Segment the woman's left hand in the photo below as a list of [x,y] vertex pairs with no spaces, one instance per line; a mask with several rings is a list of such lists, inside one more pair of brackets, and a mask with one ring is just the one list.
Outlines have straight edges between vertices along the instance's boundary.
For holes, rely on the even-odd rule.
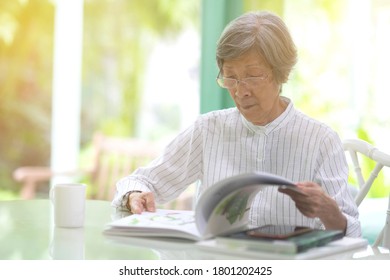
[[331,197],[317,184],[313,182],[301,182],[297,184],[298,192],[287,188],[280,188],[279,190],[280,192],[290,196],[295,203],[299,211],[304,215],[310,218],[314,218],[318,217],[320,219],[327,229],[340,229],[345,231],[347,224],[346,219],[340,210],[335,200]]

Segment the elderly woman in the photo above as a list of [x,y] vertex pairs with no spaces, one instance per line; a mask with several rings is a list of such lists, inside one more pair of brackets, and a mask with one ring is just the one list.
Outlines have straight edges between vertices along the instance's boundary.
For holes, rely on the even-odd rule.
[[308,226],[314,228],[339,229],[344,231],[347,236],[359,237],[361,232],[357,209],[347,188],[348,169],[341,142],[337,134],[327,126],[309,117],[295,109],[291,100],[281,95],[283,83],[287,82],[290,72],[297,60],[296,49],[286,26],[278,16],[268,12],[250,12],[237,18],[226,27],[219,40],[216,53],[217,63],[220,71],[217,80],[218,84],[227,90],[237,107],[215,111],[202,115],[188,128],[179,134],[166,148],[163,154],[146,167],[140,168],[117,183],[117,194],[112,203],[116,208],[124,208],[134,213],[145,211],[155,211],[155,201],[162,203],[176,198],[186,187],[194,182],[199,181],[198,194],[215,183],[230,176],[257,171],[264,171],[285,177],[297,183],[301,193],[267,188],[255,197],[250,214],[250,224],[254,226],[273,224]]

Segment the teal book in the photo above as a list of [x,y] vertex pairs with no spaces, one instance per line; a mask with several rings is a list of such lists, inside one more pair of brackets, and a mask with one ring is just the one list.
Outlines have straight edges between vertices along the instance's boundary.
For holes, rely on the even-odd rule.
[[306,251],[311,248],[323,246],[333,241],[344,237],[344,233],[339,230],[326,230],[314,229],[303,227],[281,226],[276,226],[270,225],[223,236],[218,236],[215,243],[226,246],[232,249],[243,250],[259,251],[289,254],[295,254]]

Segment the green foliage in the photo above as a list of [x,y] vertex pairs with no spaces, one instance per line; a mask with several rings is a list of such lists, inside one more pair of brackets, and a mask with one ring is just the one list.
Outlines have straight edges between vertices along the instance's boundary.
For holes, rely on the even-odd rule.
[[273,12],[279,15],[283,14],[285,4],[285,0],[264,0],[260,1],[256,0],[243,0],[244,4],[244,9],[245,11],[258,10],[265,10]]
[[145,66],[148,55],[159,39],[166,37],[173,38],[183,29],[189,25],[196,25],[198,21],[199,9],[198,1],[165,0],[133,1],[121,0],[115,1],[101,0],[99,1],[86,1],[84,20],[83,84],[82,143],[89,145],[94,131],[100,131],[108,135],[125,136],[133,136],[137,130],[139,111],[141,99],[140,93],[143,87]]
[[133,136],[136,130],[141,98],[140,94],[144,79],[143,75],[147,57],[153,46],[160,38],[176,36],[181,30],[189,25],[198,23],[199,7],[198,1],[165,0],[133,1],[120,0],[116,1],[101,0],[99,1],[87,1],[85,7],[83,71],[83,97],[84,109],[82,121],[83,132],[82,139],[89,139],[95,130],[102,130],[115,134]]
[[17,193],[13,191],[0,189],[0,201],[3,200],[14,200],[19,198],[19,197],[18,193]]
[[12,172],[18,165],[41,164],[47,163],[49,159],[50,143],[51,86],[52,80],[52,66],[51,59],[53,51],[53,38],[54,8],[52,4],[46,0],[37,0],[33,1],[0,1],[0,114],[3,118],[0,118],[0,175],[2,186],[6,186],[14,192],[18,189],[12,178]]
[[[136,127],[145,62],[149,51],[158,40],[163,37],[173,38],[181,30],[190,24],[197,24],[199,12],[199,1],[163,0],[131,0],[85,0],[84,11],[83,70],[82,85],[82,115],[81,134],[83,146],[91,140],[93,133],[99,129],[110,134],[133,135]],[[12,172],[16,167],[24,165],[49,165],[51,132],[51,109],[54,27],[55,8],[52,0],[29,0],[25,1],[4,0],[0,1],[0,116],[7,116],[0,119],[0,178],[3,185],[15,192],[20,188],[12,178]]]

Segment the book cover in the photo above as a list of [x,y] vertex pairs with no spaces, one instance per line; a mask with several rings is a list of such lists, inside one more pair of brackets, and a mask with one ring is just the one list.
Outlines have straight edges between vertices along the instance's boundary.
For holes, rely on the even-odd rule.
[[218,239],[212,239],[200,241],[195,244],[196,247],[202,250],[215,254],[235,256],[236,258],[251,259],[285,260],[289,260],[324,259],[328,258],[333,259],[351,259],[355,253],[367,247],[368,243],[366,239],[360,238],[343,237],[343,238],[331,242],[323,246],[311,248],[305,251],[294,254],[282,253],[273,251],[269,251],[253,249],[248,248],[247,246],[237,245],[232,249],[232,246],[225,243],[218,242]]
[[228,246],[232,249],[243,248],[254,251],[264,251],[289,254],[294,254],[302,252],[314,247],[324,246],[330,242],[336,240],[343,238],[345,234],[340,230],[325,230],[305,228],[286,226],[275,226],[271,225],[232,234],[223,236],[218,236],[216,239],[217,244],[220,244]]

